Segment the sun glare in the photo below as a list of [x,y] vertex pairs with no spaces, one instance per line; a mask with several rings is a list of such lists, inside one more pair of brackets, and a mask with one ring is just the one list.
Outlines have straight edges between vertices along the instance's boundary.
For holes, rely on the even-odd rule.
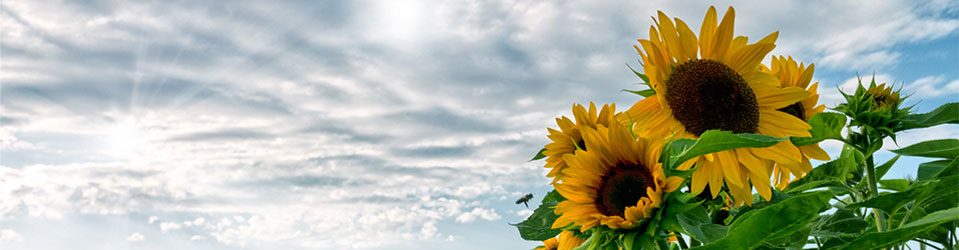
[[149,145],[146,139],[145,134],[137,120],[132,118],[129,118],[115,122],[110,128],[109,131],[105,131],[110,135],[107,138],[107,146],[104,153],[115,158],[126,160],[135,160],[143,156],[147,150]]

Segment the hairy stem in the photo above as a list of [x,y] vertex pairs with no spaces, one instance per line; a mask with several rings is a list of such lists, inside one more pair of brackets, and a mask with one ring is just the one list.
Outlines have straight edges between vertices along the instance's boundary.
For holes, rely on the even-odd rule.
[[[878,179],[876,175],[875,167],[873,161],[873,157],[870,153],[866,160],[868,188],[869,188],[869,198],[872,198],[878,196],[878,192],[877,183]],[[874,208],[873,212],[875,219],[878,232],[884,232],[884,226],[882,222],[882,218],[881,211]]]

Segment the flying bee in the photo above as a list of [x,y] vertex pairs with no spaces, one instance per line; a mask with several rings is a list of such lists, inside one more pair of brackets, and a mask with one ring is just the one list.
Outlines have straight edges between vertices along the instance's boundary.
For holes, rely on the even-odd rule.
[[531,193],[529,193],[527,194],[516,201],[515,204],[518,204],[523,203],[528,209],[528,201],[533,198],[533,194]]

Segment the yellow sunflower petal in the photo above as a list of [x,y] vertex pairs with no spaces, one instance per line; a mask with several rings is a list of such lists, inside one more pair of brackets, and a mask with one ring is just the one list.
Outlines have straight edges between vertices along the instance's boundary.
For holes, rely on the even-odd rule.
[[757,102],[759,102],[761,108],[779,109],[793,104],[802,100],[810,94],[806,90],[796,87],[785,87],[787,88],[775,89],[760,89],[756,91]]
[[816,144],[804,145],[799,147],[802,153],[810,158],[822,161],[826,161],[830,160],[830,156],[820,147]]

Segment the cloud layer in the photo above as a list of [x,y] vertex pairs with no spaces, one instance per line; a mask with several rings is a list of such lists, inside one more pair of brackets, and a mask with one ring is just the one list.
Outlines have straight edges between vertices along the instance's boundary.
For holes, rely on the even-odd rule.
[[[618,102],[623,110],[636,98],[619,92],[636,81],[623,65],[639,58],[629,46],[643,36],[656,9],[684,18],[696,30],[707,6],[688,3],[520,3],[481,1],[461,3],[404,2],[248,3],[222,6],[186,1],[166,3],[91,1],[83,2],[4,2],[2,8],[2,81],[0,105],[0,220],[19,226],[40,219],[30,227],[0,228],[0,243],[20,249],[43,240],[30,232],[76,222],[75,228],[90,228],[81,218],[94,215],[125,221],[138,230],[120,232],[114,241],[88,243],[90,247],[110,246],[169,247],[149,243],[163,240],[184,248],[418,248],[440,244],[484,250],[478,237],[500,238],[464,230],[495,231],[518,239],[505,222],[516,222],[529,212],[510,203],[519,194],[548,188],[539,162],[525,162],[546,142],[545,129],[555,116],[568,115],[571,102]],[[797,2],[737,5],[737,33],[756,38],[780,29],[779,48],[773,54],[788,53],[804,61],[817,61],[817,79],[838,81],[824,84],[820,92],[829,92],[852,72],[899,68],[898,59],[910,58],[896,46],[957,38],[956,6],[947,1],[919,5],[910,2],[801,4]],[[955,71],[900,80],[922,97],[940,101],[958,92]],[[491,244],[515,247],[519,239]],[[955,61],[954,51],[943,58]]]

